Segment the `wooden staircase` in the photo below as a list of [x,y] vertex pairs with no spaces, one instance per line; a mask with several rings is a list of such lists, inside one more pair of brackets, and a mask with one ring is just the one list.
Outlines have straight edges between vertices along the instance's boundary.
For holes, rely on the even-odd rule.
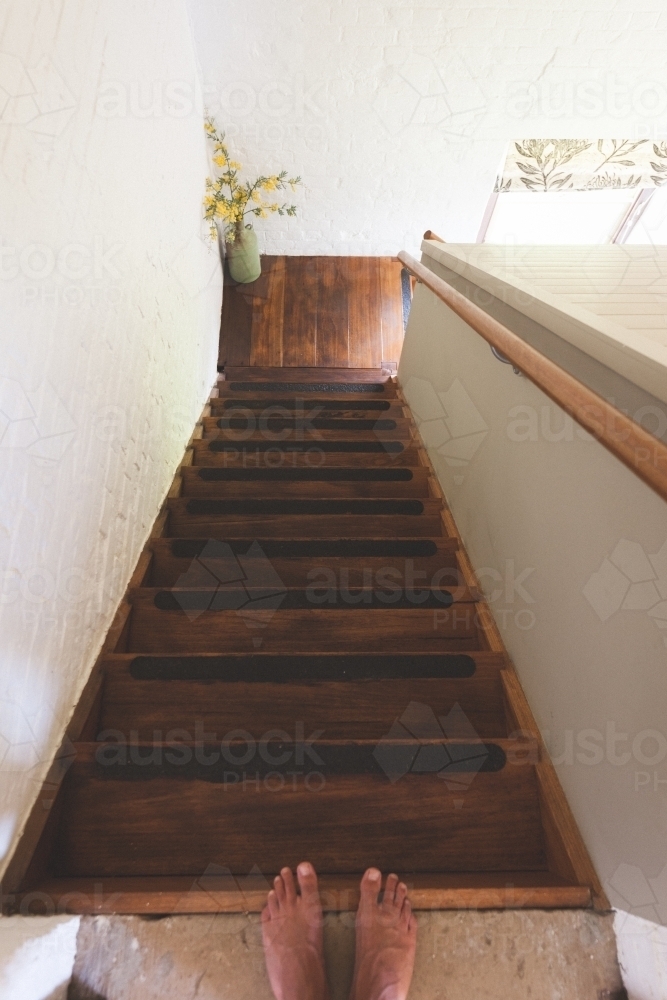
[[258,910],[279,867],[309,859],[321,874],[324,905],[335,910],[356,906],[358,875],[369,865],[396,871],[409,883],[416,907],[577,906],[606,903],[491,616],[477,589],[470,565],[395,380],[380,369],[229,369],[180,473],[70,729],[70,739],[36,806],[16,868],[11,907],[28,912],[109,912],[150,913]]

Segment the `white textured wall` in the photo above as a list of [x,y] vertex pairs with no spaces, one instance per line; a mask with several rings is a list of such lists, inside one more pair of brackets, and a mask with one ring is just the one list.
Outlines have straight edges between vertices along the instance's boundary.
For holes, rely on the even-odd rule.
[[30,918],[16,916],[0,919],[0,997],[4,1000],[66,1000],[74,962],[79,918],[65,916],[45,918],[38,917]]
[[[665,502],[579,427],[529,381],[496,360],[485,342],[421,284],[416,291],[399,368],[399,377],[491,607],[546,742],[582,834],[613,906],[655,925],[667,925],[667,732],[664,721],[667,693],[667,509]],[[626,940],[626,971],[640,981],[642,949],[634,938]],[[664,960],[665,927],[655,929],[655,962],[662,942]],[[650,1000],[664,993],[634,993],[634,1000]],[[619,936],[639,932],[618,922]]]
[[305,0],[190,0],[206,84],[207,101],[239,157],[259,172],[284,167],[305,177],[298,219],[262,221],[263,244],[269,253],[393,254],[402,248],[415,252],[425,229],[432,228],[450,242],[475,240],[507,140],[528,137],[665,137],[667,12],[660,0],[475,0],[338,0],[316,4]]
[[663,1000],[667,995],[667,928],[623,911],[617,911],[614,920],[618,951],[618,957],[629,1000]]
[[1,309],[0,394],[0,865],[4,867],[91,666],[214,379],[220,299],[219,259],[198,239],[206,164],[201,112],[192,104],[169,107],[166,85],[177,79],[195,92],[196,66],[185,0],[5,0],[0,16]]

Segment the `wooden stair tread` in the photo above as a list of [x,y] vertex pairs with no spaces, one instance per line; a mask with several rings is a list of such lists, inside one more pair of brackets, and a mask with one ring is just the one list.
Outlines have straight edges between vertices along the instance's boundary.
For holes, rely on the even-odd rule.
[[228,537],[350,537],[405,536],[436,537],[443,532],[441,520],[442,502],[436,499],[382,498],[363,499],[307,500],[260,501],[194,498],[173,498],[168,501],[170,535],[215,537],[219,531]]
[[260,537],[303,538],[375,537],[379,534],[433,538],[443,533],[439,514],[425,514],[417,516],[381,515],[364,519],[362,515],[313,515],[219,516],[189,514],[183,509],[175,508],[170,511],[169,530],[172,535],[185,537],[234,538]]
[[348,516],[357,518],[368,517],[403,516],[419,517],[439,514],[443,508],[441,500],[434,498],[409,498],[392,496],[389,483],[381,497],[367,498],[346,497],[340,498],[315,497],[311,498],[285,498],[266,496],[244,498],[230,498],[223,496],[204,498],[179,497],[170,499],[168,505],[170,511],[198,516],[224,517],[253,516],[291,516],[295,515],[316,516]]
[[348,383],[365,383],[386,382],[391,380],[391,373],[381,368],[300,367],[226,366],[225,377],[220,383],[227,384],[236,380],[249,381],[306,382],[317,383],[322,381]]
[[[197,876],[108,877],[102,882],[96,878],[47,878],[30,886],[27,892],[16,896],[15,905],[23,911],[39,913],[47,899],[57,913],[86,914],[143,914],[166,915],[182,913],[262,912],[275,871],[257,875],[222,875],[214,868]],[[550,871],[445,872],[409,872],[398,870],[399,877],[408,885],[413,908],[417,910],[520,908],[574,908],[590,906],[591,895],[589,887],[574,885]],[[324,875],[319,878],[321,902],[325,911],[356,911],[359,901],[359,875]]]
[[411,437],[411,422],[402,415],[388,416],[384,413],[349,416],[337,414],[325,415],[317,412],[296,414],[285,412],[273,412],[273,409],[258,411],[253,410],[224,412],[216,415],[203,417],[202,425],[206,431],[232,430],[237,433],[248,434],[252,431],[263,433],[271,433],[274,426],[286,437],[288,431],[295,430],[332,431],[349,432],[395,432],[398,437],[400,432],[407,432]]
[[[534,767],[512,760],[517,741],[495,740],[491,743],[442,741],[433,748],[469,754],[471,771],[444,770],[444,774],[407,772],[392,781],[379,764],[379,773],[332,773],[325,743],[311,744],[313,760],[297,761],[295,747],[290,763],[253,765],[229,763],[222,747],[210,763],[167,763],[167,755],[185,754],[182,747],[150,764],[135,763],[128,747],[127,763],[115,763],[124,752],[118,745],[78,745],[67,786],[58,853],[62,875],[109,875],[200,874],[211,862],[243,874],[256,864],[261,871],[275,871],[285,864],[295,866],[304,850],[320,872],[361,872],[371,863],[385,870],[457,871],[532,870],[546,868]],[[414,744],[401,749],[415,755],[412,768],[428,748]],[[506,758],[499,770],[484,771],[486,760],[496,767],[498,752]],[[372,758],[372,741],[364,752],[364,763]],[[420,820],[416,824],[413,804],[420,802]],[[300,844],[294,841],[295,826],[302,831]],[[214,752],[212,747],[202,752],[202,760]],[[482,768],[474,770],[477,759],[483,760]]]
[[157,610],[151,597],[135,595],[128,639],[129,651],[155,654],[228,651],[249,653],[260,646],[269,652],[295,652],[356,651],[361,648],[374,652],[453,652],[481,648],[475,604],[456,605],[442,610],[415,608],[353,610],[335,608],[328,610],[312,609],[283,611],[249,606],[235,611],[197,611],[188,615],[182,612]]
[[[203,654],[164,655],[157,657],[132,653],[108,653],[103,658],[105,669],[126,673],[134,666],[136,677],[142,681],[155,674],[155,679],[190,679],[192,672],[202,667],[207,681],[220,679],[224,682],[264,683],[278,676],[284,681],[331,681],[423,678],[428,679],[470,679],[479,671],[486,671],[490,677],[506,667],[506,658],[501,654],[485,650],[461,654],[447,654],[411,652],[396,655],[370,653],[363,651],[348,653],[333,652],[325,653],[279,655],[257,650],[249,655],[223,652]],[[168,677],[161,678],[160,671],[167,671]]]
[[381,497],[390,494],[395,497],[430,497],[427,469],[393,468],[328,467],[316,469],[301,467],[247,469],[193,466],[183,469],[182,496],[248,496],[279,497],[290,496],[305,498]]
[[251,412],[265,414],[269,412],[286,416],[291,415],[303,417],[313,414],[325,418],[405,418],[404,408],[400,402],[385,397],[373,398],[373,394],[362,394],[351,399],[349,394],[338,394],[330,393],[325,396],[319,397],[314,394],[298,396],[287,393],[277,393],[273,396],[266,394],[235,394],[231,393],[212,399],[210,403],[211,414],[217,417]]
[[386,422],[396,424],[393,428],[360,428],[357,421],[348,421],[348,427],[321,428],[296,427],[292,424],[282,424],[276,428],[270,423],[266,429],[247,430],[242,427],[236,428],[220,427],[216,421],[208,424],[209,418],[204,418],[202,441],[228,445],[263,445],[267,448],[299,447],[302,451],[320,447],[324,450],[343,450],[348,442],[352,451],[359,451],[366,447],[374,446],[374,450],[390,450],[399,444],[405,449],[413,439],[410,426],[401,426],[395,421]]
[[[341,740],[382,739],[409,708],[447,719],[447,735],[473,733],[486,740],[507,736],[499,665],[460,656],[451,661],[472,661],[474,672],[471,676],[419,677],[417,663],[412,676],[394,677],[378,663],[374,670],[379,676],[355,678],[353,658],[346,678],[326,679],[336,665],[319,665],[315,657],[306,676],[295,676],[295,665],[285,656],[283,666],[240,664],[236,671],[228,666],[226,675],[236,679],[227,681],[223,664],[214,680],[215,671],[193,658],[182,663],[173,657],[161,665],[158,658],[107,658],[104,663],[105,693],[98,731],[116,730],[138,740],[151,740],[157,734],[179,729],[193,735],[198,729],[221,739],[231,732],[245,729],[258,740],[272,730],[294,735],[302,725],[308,733],[319,730],[324,738]],[[361,673],[369,672],[361,657]],[[400,670],[400,664],[393,663],[393,670]],[[404,672],[411,668],[406,662]]]
[[[266,441],[233,443],[216,440],[199,439],[193,442],[193,466],[216,466],[250,468],[264,468],[293,467],[322,468],[331,466],[390,467],[422,467],[416,446],[403,447],[408,442],[396,442],[398,450],[388,451],[382,442],[373,441],[321,442],[317,445],[313,444],[279,446]],[[331,450],[330,446],[337,446],[339,450]]]
[[445,538],[346,539],[328,538],[295,538],[291,539],[269,538],[216,540],[192,537],[155,539],[151,543],[153,558],[149,586],[174,586],[186,576],[190,586],[209,585],[213,577],[219,579],[218,561],[245,560],[257,553],[269,561],[275,573],[285,586],[305,586],[324,581],[347,587],[394,585],[417,589],[426,585],[461,586],[463,582],[456,560],[457,540]]
[[328,581],[306,587],[302,585],[288,586],[278,578],[272,565],[261,564],[254,580],[251,576],[224,583],[212,576],[201,586],[187,578],[179,580],[174,587],[143,587],[130,590],[127,599],[134,606],[151,604],[160,611],[177,613],[206,611],[224,613],[248,607],[268,608],[277,614],[290,611],[377,610],[393,609],[410,610],[414,608],[439,610],[474,604],[479,598],[478,593],[463,585],[456,587],[424,587],[407,593],[404,587],[392,586],[387,582],[384,587],[342,587],[330,585]]

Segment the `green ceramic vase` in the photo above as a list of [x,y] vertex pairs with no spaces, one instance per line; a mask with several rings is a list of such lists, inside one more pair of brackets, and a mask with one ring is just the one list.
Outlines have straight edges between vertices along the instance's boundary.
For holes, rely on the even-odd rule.
[[228,243],[226,250],[229,272],[234,281],[241,283],[249,283],[258,279],[261,273],[261,266],[257,236],[251,225],[243,227],[233,243]]

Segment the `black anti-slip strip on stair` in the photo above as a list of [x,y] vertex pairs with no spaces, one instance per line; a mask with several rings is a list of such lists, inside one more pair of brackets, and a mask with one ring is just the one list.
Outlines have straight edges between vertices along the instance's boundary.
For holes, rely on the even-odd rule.
[[193,498],[186,503],[187,514],[203,516],[215,516],[238,515],[242,516],[267,515],[393,515],[418,516],[424,513],[424,503],[419,499],[359,499],[355,498],[343,499],[221,499]]
[[284,441],[277,442],[266,441],[249,442],[245,441],[233,442],[229,441],[211,440],[208,445],[209,450],[216,452],[242,452],[251,454],[258,452],[282,452],[367,453],[384,453],[399,454],[405,450],[405,446],[399,441],[319,441],[315,443],[311,441],[296,442]]
[[[428,539],[351,539],[280,539],[262,539],[256,540],[262,558],[384,558],[414,558],[435,556],[438,551],[436,543]],[[250,539],[235,539],[223,540],[187,538],[174,540],[171,545],[171,554],[177,558],[196,558],[205,552],[206,560],[229,558],[229,553],[252,556],[251,548],[256,542]]]
[[[277,415],[260,419],[259,430],[280,431],[287,429],[303,429],[349,431],[391,431],[396,429],[396,421],[392,419],[321,418],[315,417],[311,419],[283,417]],[[218,418],[217,425],[220,429],[233,429],[248,430],[249,420],[243,417]]]
[[262,409],[274,407],[285,410],[301,410],[305,403],[309,408],[320,406],[327,411],[340,410],[346,411],[350,409],[384,411],[391,407],[390,401],[373,399],[356,401],[342,400],[327,400],[319,401],[311,399],[306,401],[298,398],[236,399],[223,397],[219,397],[212,401],[215,403],[222,402],[225,409]]
[[411,590],[409,594],[401,588],[389,590],[375,589],[323,590],[323,585],[313,584],[310,590],[287,590],[276,588],[257,590],[232,589],[228,587],[221,587],[216,590],[162,590],[155,595],[153,604],[158,610],[169,612],[213,612],[267,610],[359,610],[380,609],[449,608],[453,602],[452,594],[448,590],[434,589]]
[[233,392],[276,392],[315,393],[319,392],[328,393],[384,393],[384,383],[342,383],[334,382],[330,383],[264,382],[255,381],[251,382],[232,382],[228,384]]
[[204,481],[211,482],[263,481],[272,482],[408,482],[413,479],[413,471],[408,467],[387,468],[379,467],[362,468],[326,467],[312,468],[306,467],[244,468],[202,467],[198,471],[198,478]]
[[322,788],[328,776],[364,774],[384,775],[388,780],[454,775],[462,773],[499,772],[507,764],[504,750],[495,743],[477,742],[421,742],[417,739],[400,743],[384,738],[374,744],[330,745],[307,740],[300,742],[269,741],[189,745],[176,743],[157,745],[100,744],[95,755],[95,774],[100,779],[134,781],[162,778],[205,781],[218,784],[237,784],[258,791],[253,781],[271,776],[275,783],[266,790],[276,789],[275,779],[281,775],[318,777],[318,788]]
[[473,677],[476,671],[475,659],[465,654],[399,654],[393,655],[375,654],[357,655],[339,654],[318,656],[310,654],[281,655],[277,654],[251,655],[235,656],[177,656],[171,657],[137,656],[130,662],[129,671],[134,680],[166,681],[173,680],[196,681],[217,681],[227,683],[307,683],[402,679],[453,679]]

